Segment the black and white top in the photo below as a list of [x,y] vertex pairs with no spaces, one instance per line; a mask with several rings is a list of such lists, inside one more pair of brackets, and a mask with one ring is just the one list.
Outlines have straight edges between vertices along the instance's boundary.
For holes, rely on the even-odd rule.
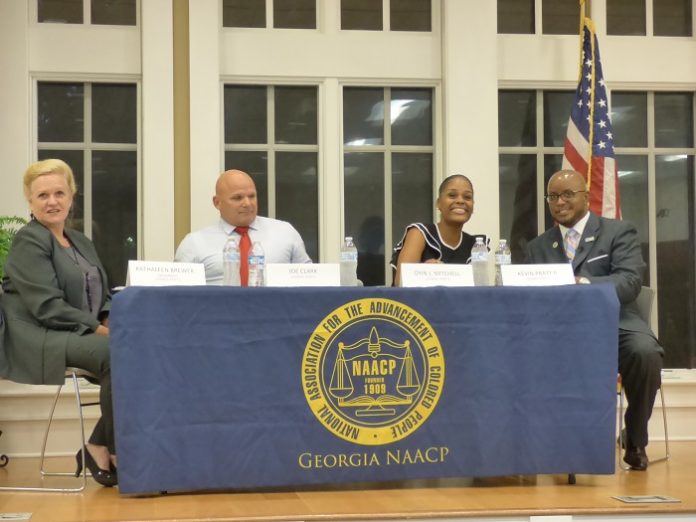
[[401,240],[394,249],[391,264],[394,272],[397,266],[398,258],[403,247],[406,236],[409,230],[415,227],[423,234],[426,244],[420,260],[421,263],[433,259],[437,259],[444,263],[459,264],[466,264],[471,262],[471,250],[475,242],[476,236],[482,236],[486,245],[487,241],[486,235],[478,234],[475,236],[470,235],[463,231],[459,243],[453,246],[446,244],[441,237],[436,224],[413,223],[408,225]]

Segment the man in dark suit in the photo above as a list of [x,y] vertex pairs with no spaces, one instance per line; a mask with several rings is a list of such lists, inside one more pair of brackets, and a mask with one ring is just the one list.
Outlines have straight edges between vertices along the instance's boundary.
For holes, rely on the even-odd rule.
[[628,401],[625,417],[626,425],[624,461],[633,469],[646,470],[648,463],[645,448],[648,442],[648,421],[651,415],[656,393],[660,385],[663,350],[649,327],[641,318],[635,301],[642,287],[642,272],[645,268],[635,227],[627,222],[599,217],[589,211],[589,196],[583,175],[571,170],[562,170],[554,174],[549,180],[546,197],[551,214],[558,224],[527,244],[527,263],[572,263],[577,284],[610,283],[614,285],[621,305],[619,323],[619,370]]

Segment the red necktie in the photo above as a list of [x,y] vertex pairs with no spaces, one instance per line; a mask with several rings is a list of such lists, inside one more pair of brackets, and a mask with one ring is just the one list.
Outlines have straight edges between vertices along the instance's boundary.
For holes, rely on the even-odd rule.
[[251,241],[248,232],[248,226],[239,226],[234,229],[241,236],[239,244],[240,256],[240,279],[242,287],[248,287],[248,259],[251,248]]

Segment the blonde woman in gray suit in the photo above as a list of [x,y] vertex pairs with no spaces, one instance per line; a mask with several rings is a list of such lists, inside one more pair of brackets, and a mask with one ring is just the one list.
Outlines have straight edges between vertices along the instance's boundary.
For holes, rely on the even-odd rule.
[[14,381],[33,384],[63,384],[66,366],[84,369],[96,376],[100,385],[100,403],[102,414],[86,446],[77,452],[77,476],[81,472],[83,451],[86,464],[96,481],[107,487],[117,484],[111,391],[108,316],[111,299],[106,274],[92,242],[80,232],[67,228],[66,223],[76,190],[73,172],[63,160],[49,159],[31,164],[24,174],[24,191],[32,216],[31,221],[17,232],[6,261],[0,303],[5,318],[0,337],[4,344],[0,357],[0,374]]

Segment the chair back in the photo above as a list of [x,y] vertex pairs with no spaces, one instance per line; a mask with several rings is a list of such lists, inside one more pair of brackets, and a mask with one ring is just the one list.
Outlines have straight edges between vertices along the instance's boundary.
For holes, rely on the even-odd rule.
[[651,321],[651,312],[655,294],[655,290],[649,287],[643,286],[636,300],[636,303],[640,317],[649,325]]

